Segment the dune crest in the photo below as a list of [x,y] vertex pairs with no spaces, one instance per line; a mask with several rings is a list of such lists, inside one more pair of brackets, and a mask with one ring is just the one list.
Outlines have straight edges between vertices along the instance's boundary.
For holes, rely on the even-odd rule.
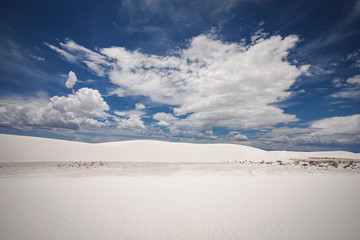
[[0,157],[0,161],[4,162],[15,161],[23,162],[32,161],[112,161],[135,162],[213,162],[256,161],[287,161],[298,158],[319,157],[356,159],[360,159],[360,154],[342,151],[328,152],[301,152],[279,151],[267,151],[248,146],[232,144],[204,144],[182,143],[166,142],[150,140],[139,140],[103,143],[94,144],[34,137],[0,134],[0,142],[2,150]]

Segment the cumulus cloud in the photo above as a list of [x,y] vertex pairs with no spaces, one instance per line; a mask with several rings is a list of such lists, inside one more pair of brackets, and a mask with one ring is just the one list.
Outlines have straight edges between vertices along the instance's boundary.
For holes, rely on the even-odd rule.
[[147,107],[145,105],[141,103],[138,103],[135,105],[136,109],[140,110],[138,109],[144,109]]
[[70,71],[68,75],[68,78],[66,82],[65,81],[65,86],[68,88],[73,88],[73,87],[75,84],[77,80],[76,74],[74,72]]
[[67,96],[55,96],[47,100],[43,99],[33,99],[29,100],[19,99],[0,99],[0,125],[3,126],[19,129],[28,129],[30,130],[35,128],[50,129],[57,128],[72,129],[76,130],[82,126],[91,127],[99,127],[104,126],[108,123],[104,120],[108,117],[106,111],[110,110],[107,104],[103,99],[98,91],[90,88],[81,88],[76,92]]
[[231,138],[237,141],[247,141],[248,139],[248,137],[247,136],[240,133],[233,133],[232,135],[231,133]]
[[55,96],[50,98],[53,108],[63,113],[70,113],[77,117],[87,117],[106,118],[107,114],[104,112],[110,109],[107,104],[103,99],[100,94],[98,90],[91,89],[86,87],[78,90],[75,94],[71,94],[66,97],[62,96],[61,97]]
[[327,118],[313,122],[310,126],[311,133],[302,135],[300,135],[294,139],[296,142],[300,142],[311,143],[315,142],[320,143],[330,143],[351,144],[360,143],[360,114],[354,114],[356,115],[345,116],[337,117],[339,116]]
[[[130,51],[122,47],[113,47],[100,49],[96,52],[87,49],[69,40],[60,44],[62,49],[54,49],[66,58],[66,54],[80,53],[81,57],[77,56],[75,61],[85,63],[92,72],[97,73],[96,66],[106,73],[113,84],[119,88],[112,90],[112,93],[122,97],[131,96],[145,96],[154,102],[173,106],[173,113],[168,113],[169,119],[160,119],[161,115],[154,115],[154,120],[158,121],[158,125],[169,128],[171,134],[185,136],[198,135],[215,127],[224,127],[232,129],[253,129],[270,127],[280,123],[286,123],[298,120],[295,115],[288,114],[274,104],[291,97],[289,89],[302,74],[307,74],[308,65],[296,66],[287,61],[287,56],[299,40],[297,36],[291,35],[286,37],[276,36],[267,37],[265,33],[259,31],[250,45],[224,42],[217,36],[213,34],[196,36],[192,39],[188,46],[171,55],[161,56],[141,53],[140,51]],[[89,62],[95,64],[91,68]]]
[[299,144],[356,144],[360,143],[360,114],[354,114],[356,115],[342,116],[338,116],[326,118],[309,123],[309,127],[299,128],[294,128],[286,127],[276,128],[264,134],[257,141],[259,145],[263,146],[266,144],[271,147],[282,146],[283,148],[287,146],[291,148]]
[[133,114],[134,115],[129,115],[127,118],[123,119],[116,119],[116,120],[118,123],[117,129],[133,130],[137,133],[143,133],[146,128],[144,124],[139,115]]
[[[262,126],[270,126],[282,122],[297,121],[295,115],[285,114],[283,110],[271,104],[287,99],[291,94],[288,90],[300,75],[306,72],[308,66],[296,67],[285,60],[290,49],[294,47],[298,40],[297,36],[290,36],[285,38],[274,36],[256,43],[250,46],[244,46],[234,43],[226,43],[207,35],[200,35],[192,40],[188,48],[182,50],[178,56],[159,56],[143,54],[137,51],[131,52],[119,47],[102,49],[101,52],[107,56],[116,60],[117,68],[112,69],[109,73],[110,80],[121,88],[129,95],[139,95],[148,96],[153,101],[177,106],[174,110],[173,117],[187,115],[189,116],[178,121],[174,126],[183,128],[186,124],[191,132],[195,125],[199,130],[205,130],[215,126],[235,128],[254,128]],[[273,118],[268,118],[269,114]]]
[[160,126],[164,127],[168,127],[170,124],[169,123],[162,120],[160,120],[157,124]]
[[144,134],[146,132],[147,128],[144,124],[143,120],[142,119],[146,113],[145,111],[146,107],[144,104],[140,103],[136,103],[135,105],[135,109],[130,110],[126,111],[114,111],[114,112],[118,117],[113,117],[113,118],[117,124],[117,129],[130,133]]
[[177,119],[172,114],[161,112],[160,112],[153,115],[153,119],[158,121],[158,125],[166,127],[169,126],[174,123]]
[[247,141],[248,139],[248,137],[244,135],[238,134],[233,136],[235,140],[236,139],[238,141]]
[[135,106],[135,109],[124,111],[119,111],[115,110],[114,112],[116,115],[124,117],[124,116],[128,116],[133,115],[142,116],[146,114],[147,113],[143,110],[147,108],[146,107],[145,105],[141,103],[137,103]]
[[339,117],[337,116],[335,117],[327,118],[313,122],[310,127],[313,129],[317,129],[317,132],[321,132],[326,133],[335,134],[339,133],[344,134],[360,134],[360,114],[355,115]]

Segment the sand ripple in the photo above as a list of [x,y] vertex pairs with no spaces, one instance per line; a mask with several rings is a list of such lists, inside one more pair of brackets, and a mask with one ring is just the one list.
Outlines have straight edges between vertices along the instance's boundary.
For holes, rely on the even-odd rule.
[[360,176],[356,174],[332,174],[292,175],[235,176],[217,175],[195,176],[120,176],[54,177],[49,176],[0,178],[0,236],[4,239],[35,239],[39,240],[58,239],[177,239],[228,239],[327,239],[360,239],[360,209],[358,203],[360,196]]

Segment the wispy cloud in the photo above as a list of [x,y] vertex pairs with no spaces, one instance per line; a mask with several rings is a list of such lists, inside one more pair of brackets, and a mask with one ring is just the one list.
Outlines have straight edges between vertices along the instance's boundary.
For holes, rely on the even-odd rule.
[[97,52],[88,49],[80,45],[69,39],[66,39],[64,43],[60,43],[61,48],[47,43],[43,43],[50,48],[55,51],[67,61],[78,65],[90,71],[96,75],[100,76],[104,76],[106,69],[111,64],[107,61],[105,56]]
[[13,78],[3,77],[2,81],[7,82],[13,84],[17,84],[20,89],[24,83],[29,87],[29,82],[22,81],[18,80],[19,76],[22,78],[32,79],[31,87],[38,87],[42,85],[47,82],[52,81],[53,77],[39,67],[39,62],[44,62],[46,58],[39,56],[35,55],[27,48],[20,43],[11,39],[11,38],[4,36],[0,36],[0,71],[12,75],[16,75]]
[[315,39],[304,46],[303,50],[307,52],[311,52],[312,51],[317,50],[330,45],[344,40],[358,33],[360,30],[354,30],[354,28],[349,28],[349,26],[353,24],[359,18],[360,14],[360,1],[356,0],[351,3],[347,4],[348,6],[347,13],[337,24],[329,26],[325,32],[320,36]]
[[38,61],[42,61],[41,62],[45,61],[45,58],[39,56],[31,55],[30,56],[30,57]]
[[343,80],[338,78],[334,79],[333,83],[335,87],[340,88],[341,88],[341,90],[330,95],[331,97],[336,98],[351,99],[356,100],[360,100],[360,75],[356,75],[352,77],[351,77],[346,80]]
[[120,13],[123,18],[130,22],[128,24],[130,27],[143,28],[145,32],[148,27],[154,27],[150,24],[158,21],[162,21],[166,19],[171,24],[183,24],[188,27],[193,24],[199,24],[199,22],[208,20],[210,16],[215,16],[222,13],[227,13],[235,6],[241,2],[249,2],[245,0],[208,0],[205,5],[204,2],[200,0],[195,0],[191,1],[187,0],[182,1],[166,0],[140,0],[136,1],[128,0],[123,0],[119,8]]
[[344,25],[349,25],[351,24],[360,17],[360,0],[356,0],[351,7],[351,9],[348,14],[345,20],[344,21]]

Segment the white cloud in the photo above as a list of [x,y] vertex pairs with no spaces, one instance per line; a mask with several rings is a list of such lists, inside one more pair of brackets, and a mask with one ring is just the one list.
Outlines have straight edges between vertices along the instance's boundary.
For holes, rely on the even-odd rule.
[[340,91],[335,93],[331,95],[331,97],[336,98],[344,98],[353,99],[355,100],[360,98],[360,75],[356,75],[352,77],[351,77],[346,80],[346,82],[341,81],[341,79],[335,79],[333,83],[334,83],[335,87],[343,87]]
[[351,144],[360,143],[360,114],[356,114],[348,116],[337,117],[339,116],[324,119],[316,121],[311,124],[309,128],[312,132],[308,134],[300,135],[295,138],[295,142],[301,142],[310,143],[314,142],[321,143],[330,143]]
[[127,116],[128,116],[128,112],[120,111],[116,111],[118,110],[114,111],[115,114],[122,117]]
[[68,61],[79,65],[87,69],[97,76],[104,76],[107,68],[111,65],[109,61],[107,61],[106,57],[97,52],[88,49],[80,45],[69,39],[66,39],[64,43],[60,43],[61,48],[52,45],[48,43],[43,43],[50,48],[55,51],[63,57]]
[[331,134],[356,134],[360,135],[360,114],[356,114],[356,115],[345,116],[341,117],[336,116],[336,117],[327,118],[313,122],[309,128],[316,129],[318,133]]
[[135,106],[137,110],[145,109],[147,107],[145,105],[141,103],[137,103]]
[[264,145],[265,144],[269,146],[267,147],[271,147],[271,145],[275,145],[279,144],[283,146],[290,145],[290,146],[294,144],[293,139],[294,138],[300,134],[310,133],[310,131],[306,128],[295,128],[285,127],[281,127],[279,128],[275,128],[259,137],[257,141],[261,143],[260,145]]
[[176,120],[176,119],[172,114],[161,112],[154,114],[153,119],[160,121],[172,122]]
[[75,94],[71,94],[66,97],[62,96],[62,97],[55,96],[50,98],[53,108],[63,113],[70,113],[77,117],[87,117],[106,118],[107,114],[104,112],[110,109],[107,104],[103,99],[100,94],[98,90],[87,88],[80,88]]
[[73,87],[75,84],[77,80],[76,74],[74,72],[70,71],[68,75],[68,78],[66,82],[65,83],[66,87],[69,88],[73,88]]
[[339,88],[344,86],[345,84],[343,80],[344,79],[339,78],[336,78],[333,80],[333,84],[332,84],[335,88]]
[[109,95],[117,95],[119,97],[125,97],[126,95],[126,91],[120,88],[116,88],[118,89],[112,90],[109,92]]
[[[197,135],[214,127],[224,127],[234,129],[253,129],[270,127],[280,123],[285,123],[297,121],[296,116],[286,113],[274,104],[291,97],[289,89],[300,75],[307,74],[308,65],[298,67],[292,64],[286,59],[290,50],[295,47],[298,37],[293,35],[284,38],[280,36],[264,37],[267,35],[261,32],[257,37],[256,41],[249,45],[224,42],[214,35],[201,35],[193,38],[187,47],[173,55],[163,56],[144,54],[138,51],[129,51],[122,47],[114,47],[99,49],[99,53],[87,49],[69,40],[60,44],[63,49],[57,50],[61,55],[63,50],[70,54],[77,53],[76,61],[86,64],[91,72],[97,74],[96,67],[109,76],[110,81],[118,87],[110,92],[121,97],[132,96],[147,96],[154,102],[174,106],[174,110],[171,116],[172,120],[166,119],[160,119],[159,115],[154,114],[154,119],[158,121],[161,126],[167,126],[172,134],[185,136]],[[141,111],[137,107],[134,111]],[[123,114],[129,116],[130,112]]]
[[[200,130],[205,130],[215,126],[238,128],[255,128],[261,126],[270,126],[282,122],[289,122],[298,120],[294,115],[286,114],[281,109],[269,104],[278,102],[290,96],[289,87],[295,82],[297,77],[306,72],[308,65],[298,68],[285,61],[288,51],[293,48],[298,39],[295,35],[284,38],[277,36],[265,39],[253,45],[245,47],[234,43],[225,43],[211,36],[201,35],[192,40],[188,48],[182,50],[178,56],[159,56],[143,54],[137,51],[133,52],[117,47],[102,49],[101,52],[111,58],[116,59],[117,67],[112,69],[109,73],[110,80],[121,88],[129,95],[142,95],[150,97],[152,101],[179,106],[174,109],[174,114],[179,116],[189,114],[187,118],[178,121],[176,125],[183,128],[186,124],[191,132],[194,125]],[[268,118],[269,114],[274,117]]]
[[43,43],[46,45],[51,49],[55,51],[63,57],[68,61],[72,63],[76,63],[77,61],[77,56],[74,55],[64,50],[59,48],[59,47],[54,46],[48,43]]
[[145,105],[141,103],[137,103],[135,106],[135,109],[131,110],[123,111],[119,111],[115,110],[114,113],[117,115],[122,117],[134,115],[141,116],[145,115],[147,113],[143,110],[147,108],[146,107]]
[[349,54],[348,55],[346,59],[344,60],[349,61],[354,61],[354,66],[358,68],[360,68],[360,49],[357,50]]
[[88,61],[84,61],[84,62],[89,69],[97,75],[100,76],[104,76],[105,71],[104,68],[103,68],[96,63]]
[[169,123],[162,120],[161,120],[157,123],[159,126],[168,127],[170,124]]
[[258,41],[260,42],[264,40],[264,37],[265,39],[268,35],[268,33],[266,33],[265,34],[264,29],[261,29],[257,31],[251,36],[251,41],[253,44],[258,42]]
[[331,96],[335,98],[341,98],[356,99],[360,98],[360,89],[353,89],[347,88],[343,90],[333,94]]
[[279,148],[292,150],[296,149],[302,151],[307,148],[310,151],[318,150],[326,146],[329,144],[339,144],[343,145],[348,144],[360,144],[360,114],[354,114],[356,115],[342,116],[338,116],[326,118],[309,123],[307,127],[300,128],[298,127],[290,128],[292,127],[281,127],[272,129],[269,131],[262,131],[256,134],[256,139],[252,141],[252,145],[262,148],[273,149],[279,150]]
[[239,141],[247,141],[248,139],[249,138],[245,135],[238,133],[240,134],[236,134],[232,137],[236,140]]
[[105,126],[107,123],[99,119],[105,120],[108,116],[106,112],[109,108],[107,104],[103,99],[98,91],[90,88],[81,88],[76,92],[65,97],[54,96],[48,100],[42,99],[32,99],[28,100],[20,99],[0,99],[0,125],[19,129],[50,128],[50,129],[54,128],[77,129],[81,126],[94,127],[98,127]]
[[158,123],[157,124],[164,127],[167,127],[174,123],[177,119],[172,114],[160,112],[153,115],[153,119],[158,121]]
[[360,68],[360,59],[357,59],[355,62],[355,67]]
[[30,57],[38,61],[45,61],[45,58],[39,56],[31,55],[30,56]]
[[291,148],[299,144],[334,144],[332,143],[341,144],[356,144],[360,143],[360,114],[354,114],[356,115],[344,116],[336,116],[315,121],[309,124],[308,128],[295,128],[285,127],[273,129],[269,132],[264,134],[257,141],[259,145],[264,146],[265,143],[270,147],[274,147],[279,146],[283,147],[287,146]]
[[347,83],[350,84],[352,84],[360,86],[360,75],[355,75],[357,76],[352,77],[348,79],[347,78]]
[[118,129],[127,130],[132,130],[132,132],[139,133],[144,133],[146,129],[146,127],[141,119],[141,118],[139,115],[133,114],[134,115],[130,115],[126,118],[120,119],[116,119],[117,123],[118,123],[117,127]]
[[114,111],[114,112],[118,117],[113,117],[115,121],[117,124],[117,129],[119,129],[123,131],[123,133],[127,133],[132,134],[130,133],[145,134],[147,129],[147,128],[142,120],[142,118],[147,113],[143,110],[147,108],[146,107],[143,103],[138,103],[135,105],[135,109],[126,111]]

